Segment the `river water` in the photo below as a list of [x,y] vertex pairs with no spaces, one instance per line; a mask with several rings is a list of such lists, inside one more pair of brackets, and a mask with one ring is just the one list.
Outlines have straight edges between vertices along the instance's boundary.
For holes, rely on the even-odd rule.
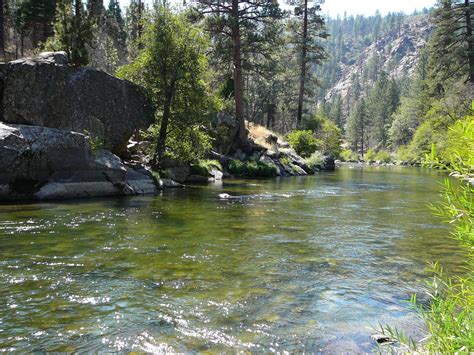
[[[428,210],[427,203],[438,200],[439,183],[445,177],[436,172],[412,168],[373,168],[359,169],[342,168],[333,173],[322,173],[315,176],[249,181],[232,180],[219,184],[168,191],[159,196],[0,206],[0,351],[64,351],[233,352],[240,351],[263,352],[367,352],[375,349],[370,337],[380,322],[407,330],[416,337],[423,334],[422,322],[410,309],[409,298],[414,293],[421,293],[430,274],[426,270],[427,263],[435,259],[452,272],[462,272],[463,255],[456,242],[448,239],[449,229]],[[218,198],[223,192],[235,197],[226,199]]]

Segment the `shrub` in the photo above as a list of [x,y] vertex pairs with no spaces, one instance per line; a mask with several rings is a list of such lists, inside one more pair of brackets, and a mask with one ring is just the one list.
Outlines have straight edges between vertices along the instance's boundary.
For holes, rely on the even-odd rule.
[[197,163],[191,164],[190,168],[192,169],[190,171],[192,175],[208,176],[210,174],[211,170],[216,169],[220,171],[222,171],[222,165],[216,160],[199,160]]
[[277,167],[273,164],[268,164],[263,162],[257,161],[247,161],[233,160],[228,163],[227,167],[227,171],[233,175],[251,177],[272,177],[277,175]]
[[[183,164],[189,164],[203,158],[208,154],[212,147],[212,139],[208,133],[200,125],[192,125],[187,127],[182,127],[178,130],[171,130],[168,134],[167,142],[166,146],[167,150],[165,154],[171,159],[179,162]],[[160,125],[154,124],[144,133],[144,138],[152,142],[151,151],[154,153]]]
[[285,156],[281,157],[280,160],[281,164],[286,165],[291,165],[292,163],[291,159],[289,157]]
[[[458,277],[454,278],[446,277],[440,267],[436,263],[434,267],[434,279],[430,293],[431,299],[427,308],[413,300],[426,323],[430,336],[426,347],[429,352],[436,353],[471,353],[474,349],[473,327],[474,323],[474,279],[472,269],[465,278]],[[431,206],[435,214],[446,218],[454,228],[452,235],[464,244],[467,250],[474,251],[474,187],[469,180],[474,170],[474,118],[470,116],[450,126],[447,138],[447,147],[440,159],[437,155],[433,144],[431,155],[427,155],[425,164],[445,169],[452,173],[456,172],[460,177],[460,182],[452,184],[449,178],[445,180],[443,193],[444,202]],[[467,253],[468,265],[473,265],[473,253]]]
[[405,145],[406,146],[400,146],[397,151],[396,154],[396,159],[400,161],[406,162],[413,163],[417,161],[415,154],[414,154],[409,146]]
[[364,159],[368,162],[370,162],[375,160],[376,155],[375,151],[371,148],[369,148],[364,156]]
[[310,117],[306,118],[304,122],[306,129],[312,131],[317,139],[321,141],[321,149],[324,153],[328,153],[336,157],[340,155],[341,149],[342,132],[327,116],[321,109],[316,114]]
[[84,135],[85,135],[90,147],[92,152],[95,153],[99,151],[100,150],[104,149],[104,141],[102,138],[98,137],[87,130],[84,130]]
[[383,163],[387,163],[391,162],[391,155],[388,151],[382,150],[381,150],[376,154],[375,159],[377,161],[379,161]]
[[468,118],[458,121],[448,129],[446,143],[444,151],[439,154],[440,161],[451,168],[455,168],[456,171],[465,170],[472,174],[474,171],[474,116],[469,116]]
[[305,159],[306,164],[312,169],[314,170],[321,167],[322,163],[324,159],[324,155],[321,152],[317,151],[316,150],[310,157]]
[[322,146],[322,142],[314,137],[312,132],[309,130],[298,130],[292,132],[288,134],[287,138],[290,145],[297,153],[303,157],[308,157]]
[[349,149],[345,150],[343,150],[339,155],[341,160],[347,162],[355,162],[359,161],[359,158],[357,153]]

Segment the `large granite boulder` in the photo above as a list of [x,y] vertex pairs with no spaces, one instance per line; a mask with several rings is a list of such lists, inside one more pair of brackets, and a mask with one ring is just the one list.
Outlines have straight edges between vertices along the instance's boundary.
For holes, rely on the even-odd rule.
[[88,134],[104,143],[104,148],[118,154],[124,153],[128,141],[136,129],[146,129],[154,119],[151,105],[140,87],[127,81],[118,79],[104,72],[90,68],[69,68],[66,54],[62,52],[47,52],[33,58],[25,58],[0,65],[0,120],[8,123],[40,126],[63,129]]
[[0,123],[0,200],[27,199],[51,199],[81,197],[144,194],[157,192],[156,186],[150,173],[144,169],[135,170],[125,166],[117,156],[108,151],[102,150],[95,152],[91,150],[86,136],[80,133],[51,128],[23,125],[17,125]]

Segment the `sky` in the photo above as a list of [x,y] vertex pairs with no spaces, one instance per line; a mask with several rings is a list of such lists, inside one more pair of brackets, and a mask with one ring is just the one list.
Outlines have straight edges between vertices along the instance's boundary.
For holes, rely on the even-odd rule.
[[[435,5],[436,0],[325,0],[324,4],[322,5],[323,13],[328,14],[331,16],[343,15],[346,10],[347,15],[355,15],[359,14],[368,15],[373,15],[377,9],[383,14],[390,12],[398,12],[402,11],[408,14],[413,12],[416,9],[420,10],[426,7],[428,8]],[[120,0],[122,7],[128,6],[131,0]],[[183,1],[177,0],[171,0],[171,3],[176,2],[180,3]],[[145,0],[145,2],[151,3],[151,0]]]

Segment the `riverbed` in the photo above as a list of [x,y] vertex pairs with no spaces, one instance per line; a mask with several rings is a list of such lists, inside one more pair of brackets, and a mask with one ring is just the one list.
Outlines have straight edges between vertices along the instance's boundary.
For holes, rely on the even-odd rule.
[[370,337],[381,323],[399,327],[419,338],[423,333],[423,323],[410,308],[408,301],[413,293],[422,294],[430,274],[426,269],[428,262],[437,260],[452,273],[462,273],[464,255],[456,242],[448,238],[450,230],[439,218],[433,216],[427,205],[439,200],[440,183],[445,177],[441,172],[405,167],[344,167],[334,172],[312,176],[258,180],[227,180],[221,183],[166,191],[157,196],[84,200],[0,206],[0,351],[58,351],[237,352],[370,352],[375,346]]

